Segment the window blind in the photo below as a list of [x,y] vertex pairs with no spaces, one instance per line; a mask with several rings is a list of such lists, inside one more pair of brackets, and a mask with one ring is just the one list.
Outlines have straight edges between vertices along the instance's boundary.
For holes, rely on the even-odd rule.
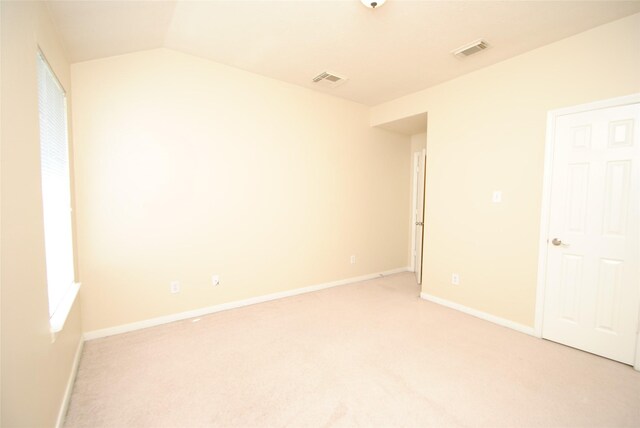
[[74,285],[74,272],[71,215],[71,206],[66,106],[65,92],[42,55],[38,53],[37,60],[41,162],[41,170],[45,245],[47,280],[49,300],[49,314],[51,319],[62,306],[67,294],[72,292]]

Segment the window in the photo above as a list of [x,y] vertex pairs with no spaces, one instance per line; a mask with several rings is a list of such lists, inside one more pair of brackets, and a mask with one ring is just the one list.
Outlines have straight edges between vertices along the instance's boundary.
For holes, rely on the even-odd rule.
[[66,94],[42,54],[38,52],[37,62],[41,166],[45,248],[50,322],[53,333],[61,330],[80,286],[74,282],[74,269],[72,235],[70,183],[66,104]]

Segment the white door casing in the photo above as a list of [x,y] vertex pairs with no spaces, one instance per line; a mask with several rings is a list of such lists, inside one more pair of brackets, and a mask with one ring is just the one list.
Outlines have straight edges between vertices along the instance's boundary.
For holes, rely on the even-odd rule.
[[640,233],[640,103],[640,96],[617,99],[550,113],[545,181],[545,198],[542,223],[536,325],[536,332],[540,336],[619,361],[640,367],[636,350],[638,346],[638,315],[640,311],[640,270],[639,255]]
[[418,284],[422,284],[422,257],[424,241],[424,206],[425,186],[426,150],[423,149],[417,156],[416,180],[415,193],[415,213],[414,244],[414,248],[413,252],[416,280]]

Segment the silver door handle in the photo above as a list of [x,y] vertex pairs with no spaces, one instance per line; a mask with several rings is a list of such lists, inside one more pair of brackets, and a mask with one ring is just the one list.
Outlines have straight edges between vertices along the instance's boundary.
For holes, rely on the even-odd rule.
[[558,238],[554,238],[551,242],[554,246],[559,246],[563,245],[568,246],[568,244],[564,243],[560,240]]
[[423,226],[423,222],[416,222],[415,224],[418,226]]

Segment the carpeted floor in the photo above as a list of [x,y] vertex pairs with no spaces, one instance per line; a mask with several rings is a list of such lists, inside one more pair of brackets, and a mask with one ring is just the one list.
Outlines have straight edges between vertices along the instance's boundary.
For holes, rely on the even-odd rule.
[[504,328],[417,298],[419,291],[410,272],[210,315],[195,323],[190,320],[86,342],[66,421],[66,427],[318,427],[346,426],[381,427],[443,427],[474,426],[479,427],[640,426],[640,374],[631,367]]

